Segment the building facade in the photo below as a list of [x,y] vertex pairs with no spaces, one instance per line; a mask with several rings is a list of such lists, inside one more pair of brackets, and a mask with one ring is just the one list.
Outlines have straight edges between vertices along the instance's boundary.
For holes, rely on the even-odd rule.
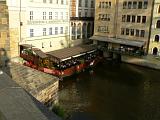
[[70,32],[71,46],[73,46],[77,45],[82,44],[82,43],[87,41],[89,37],[93,35],[94,23],[95,6],[95,0],[71,0],[70,5],[71,6],[70,9]]
[[160,2],[159,0],[155,0],[153,14],[152,22],[151,33],[150,45],[149,50],[149,54],[156,55],[156,56],[158,55],[159,57],[160,53]]
[[[35,47],[40,49],[45,52],[52,51],[58,49],[64,48],[69,46],[69,1],[67,0],[14,0],[16,1],[10,0],[5,0],[5,4],[7,8],[8,16],[6,15],[8,22],[9,23],[5,23],[9,26],[9,31],[11,31],[11,33],[8,40],[13,43],[9,45],[14,46],[15,47],[10,47],[10,51],[14,51],[14,53],[12,53],[13,57],[19,56],[19,45],[22,44],[29,44]],[[13,42],[12,40],[12,36],[14,37]],[[4,18],[0,20],[2,21],[3,20],[4,22]]]
[[6,51],[7,55],[9,58],[14,57],[18,55],[18,42],[19,38],[18,33],[18,27],[16,26],[12,26],[8,23],[10,23],[9,14],[9,8],[7,4],[7,1],[5,0],[0,0],[0,48]]
[[108,50],[118,51],[123,52],[137,54],[140,52],[147,53],[149,49],[150,33],[151,23],[153,4],[153,0],[96,0],[95,21],[95,23],[94,36],[90,38],[96,43],[104,47]]

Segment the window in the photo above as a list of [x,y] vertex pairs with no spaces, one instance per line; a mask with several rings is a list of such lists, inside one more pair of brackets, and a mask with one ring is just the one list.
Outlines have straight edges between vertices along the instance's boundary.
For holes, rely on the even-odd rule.
[[61,4],[64,4],[64,0],[61,0]]
[[158,13],[160,13],[160,4],[158,8]]
[[43,12],[43,20],[46,20],[46,12]]
[[52,20],[52,12],[49,12],[49,20]]
[[148,3],[148,1],[144,1],[144,5],[143,8],[146,9],[147,9]]
[[156,35],[155,38],[155,42],[159,42],[160,37],[158,36],[160,35]]
[[126,15],[122,15],[122,22],[125,22],[126,18]]
[[30,11],[30,20],[33,20],[33,11]]
[[136,9],[137,7],[137,2],[135,0],[133,3],[133,9]]
[[131,29],[130,32],[131,36],[134,36],[134,29]]
[[43,36],[46,36],[46,28],[43,28]]
[[132,2],[128,2],[128,9],[131,9],[132,5]]
[[63,34],[63,27],[61,27],[60,30],[60,34]]
[[63,12],[61,12],[61,18],[63,21]]
[[140,23],[141,21],[141,16],[137,16],[137,23]]
[[105,2],[102,2],[102,8],[105,8]]
[[88,7],[88,0],[85,0],[85,7]]
[[136,19],[135,15],[132,15],[132,22],[135,23],[135,19]]
[[141,30],[141,34],[140,37],[144,37],[145,35],[145,30]]
[[82,0],[79,0],[79,7],[82,7]]
[[68,12],[66,12],[66,20],[68,20]]
[[85,17],[87,17],[87,12],[85,12]]
[[127,5],[127,2],[125,0],[123,3],[123,9],[126,9]]
[[58,27],[55,27],[55,35],[59,34],[58,33]]
[[142,2],[138,2],[138,9],[142,9]]
[[43,0],[43,3],[46,3],[46,0]]
[[130,22],[130,17],[131,19],[130,15],[127,15],[127,22]]
[[157,23],[156,28],[160,28],[160,20],[158,20]]
[[99,8],[101,8],[101,1],[99,4]]
[[111,8],[111,2],[109,2],[109,8]]
[[58,12],[55,12],[55,19],[58,19]]
[[92,0],[91,3],[91,8],[94,8],[94,1]]
[[126,35],[129,35],[129,30],[130,29],[126,28]]
[[108,7],[108,2],[105,2],[105,7],[108,8],[109,6]]
[[30,29],[30,37],[34,37],[34,29]]
[[124,35],[125,33],[125,29],[123,28],[121,28],[121,35]]
[[50,3],[53,3],[53,0],[50,0]]
[[140,30],[136,29],[136,37],[139,37],[139,31]]
[[52,28],[49,28],[49,35],[50,35],[54,34],[52,32]]
[[146,23],[146,16],[143,16],[142,19],[142,23]]
[[81,10],[79,13],[79,17],[83,17],[81,15]]
[[68,31],[68,26],[66,26],[65,28],[65,32],[67,35]]

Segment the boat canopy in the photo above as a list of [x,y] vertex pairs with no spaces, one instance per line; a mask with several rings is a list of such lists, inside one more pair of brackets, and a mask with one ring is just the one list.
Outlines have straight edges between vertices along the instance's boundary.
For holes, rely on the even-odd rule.
[[89,39],[100,41],[108,42],[117,44],[128,45],[137,47],[141,47],[145,45],[146,42],[141,40],[131,40],[119,38],[109,38],[105,36],[97,36],[95,35],[93,36]]
[[40,57],[41,58],[47,58],[48,57],[44,52],[37,48],[32,48],[32,51],[36,53],[36,55]]
[[98,48],[94,45],[82,45],[80,46],[73,47],[69,48],[66,48],[62,49],[49,52],[45,53],[48,55],[52,61],[57,62],[61,62],[69,59],[78,57],[84,55],[84,54],[96,51],[96,48]]

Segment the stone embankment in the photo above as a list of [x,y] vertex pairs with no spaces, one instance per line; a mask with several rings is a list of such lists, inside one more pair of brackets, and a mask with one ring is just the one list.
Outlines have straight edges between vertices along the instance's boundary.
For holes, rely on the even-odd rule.
[[11,63],[10,68],[10,74],[12,75],[12,79],[23,88],[39,101],[43,103],[48,103],[53,101],[56,102],[58,101],[58,94],[57,96],[58,90],[59,82],[58,78],[53,76],[36,70],[22,65],[20,64],[15,63]]
[[158,70],[160,70],[160,58],[156,56],[149,55],[142,57],[137,57],[127,56],[123,55],[121,58],[122,62],[123,62],[136,65],[150,68]]

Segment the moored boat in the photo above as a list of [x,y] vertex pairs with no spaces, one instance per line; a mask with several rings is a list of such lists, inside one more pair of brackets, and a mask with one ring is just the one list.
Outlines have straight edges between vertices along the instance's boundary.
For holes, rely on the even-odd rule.
[[99,52],[95,46],[93,45],[86,45],[68,48],[66,48],[54,51],[44,53],[39,49],[32,47],[28,45],[21,45],[21,52],[20,56],[25,60],[24,65],[25,65],[34,69],[36,69],[43,72],[60,77],[65,77],[70,76],[76,73],[78,73],[89,67],[94,67],[98,62],[102,60],[102,58],[99,54]]

